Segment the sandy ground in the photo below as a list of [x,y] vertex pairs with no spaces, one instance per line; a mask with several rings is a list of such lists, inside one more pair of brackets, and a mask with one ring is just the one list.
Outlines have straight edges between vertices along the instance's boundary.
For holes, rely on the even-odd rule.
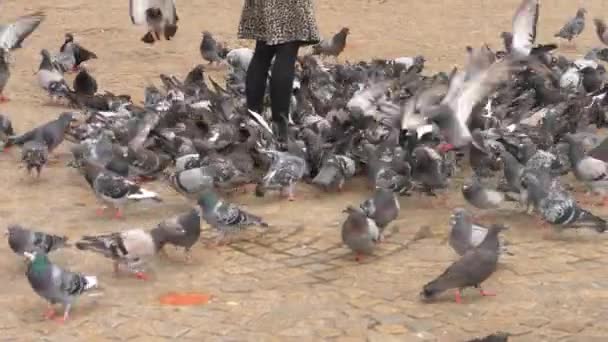
[[[232,199],[265,217],[273,226],[266,235],[247,234],[248,240],[220,249],[195,248],[193,265],[184,265],[181,254],[169,249],[171,259],[156,259],[151,282],[113,277],[111,264],[103,258],[67,249],[53,254],[53,261],[71,269],[98,275],[102,284],[99,296],[82,298],[75,307],[72,320],[64,326],[42,320],[45,303],[32,292],[23,274],[23,263],[6,247],[0,249],[0,302],[6,313],[0,316],[0,340],[31,341],[45,337],[51,341],[115,340],[158,341],[173,339],[183,341],[308,341],[329,340],[352,341],[456,341],[500,330],[512,332],[516,341],[605,341],[608,331],[601,318],[606,317],[608,294],[604,257],[608,251],[607,241],[583,234],[557,239],[517,210],[504,210],[486,220],[505,222],[513,228],[506,234],[514,254],[486,284],[499,295],[493,298],[480,298],[475,291],[467,292],[464,305],[454,304],[449,294],[437,304],[423,305],[416,298],[422,285],[443,270],[455,257],[445,243],[449,209],[425,197],[401,198],[402,214],[376,256],[358,265],[340,243],[341,209],[366,197],[365,187],[355,182],[342,194],[325,194],[301,185],[299,202],[287,203],[270,196],[260,201],[251,194]],[[198,49],[202,30],[210,30],[233,47],[249,45],[235,38],[242,0],[179,1],[180,29],[174,41],[147,46],[139,41],[144,29],[130,25],[127,1],[41,0],[0,0],[0,23],[35,10],[44,10],[49,17],[15,54],[12,77],[4,93],[13,101],[0,105],[0,112],[9,115],[19,132],[57,116],[64,109],[46,105],[47,97],[38,87],[33,74],[39,64],[39,49],[58,50],[65,32],[73,32],[80,43],[101,57],[89,65],[101,88],[130,95],[141,101],[145,84],[158,83],[158,73],[172,73],[183,76],[193,66],[202,62]],[[510,29],[510,20],[518,1],[428,0],[424,1],[316,0],[320,28],[326,36],[344,26],[350,27],[349,46],[341,58],[351,60],[424,54],[430,70],[446,70],[462,62],[464,46],[486,43],[500,48],[499,32]],[[15,222],[78,239],[82,234],[118,230],[133,227],[150,227],[163,219],[188,209],[188,203],[157,182],[148,186],[166,196],[163,206],[130,206],[123,222],[95,217],[95,199],[82,178],[66,167],[68,142],[58,152],[59,161],[46,169],[41,180],[33,183],[18,166],[18,150],[0,154],[0,227]],[[545,42],[582,3],[592,17],[608,14],[606,1],[544,1],[538,37]],[[207,306],[171,308],[159,305],[158,296],[173,291],[196,291],[211,294],[214,299]],[[598,43],[589,20],[587,29],[568,54],[582,54]],[[430,226],[434,236],[415,242],[411,241],[422,224]],[[463,205],[459,192],[448,201],[450,207]]]

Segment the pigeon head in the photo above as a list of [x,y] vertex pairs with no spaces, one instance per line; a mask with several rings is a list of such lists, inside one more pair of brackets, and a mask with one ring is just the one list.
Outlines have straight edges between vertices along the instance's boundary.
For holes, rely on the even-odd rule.
[[42,55],[43,59],[47,59],[50,60],[51,58],[50,52],[46,49],[42,49],[41,52],[41,57]]
[[149,20],[157,20],[162,18],[162,12],[160,8],[152,7],[154,8],[149,8],[145,10],[146,18]]
[[579,8],[577,11],[576,16],[579,18],[584,18],[584,17],[587,12],[588,11],[584,8]]
[[470,216],[468,212],[463,208],[455,208],[450,218],[450,225],[454,225],[458,223],[463,222],[466,220],[470,219]]
[[339,33],[344,36],[346,37],[350,32],[349,28],[347,27],[343,27],[340,31]]
[[66,33],[65,36],[65,41],[63,42],[68,43],[69,43],[74,41],[74,37],[72,33]]
[[214,208],[218,201],[217,195],[214,192],[210,191],[206,191],[199,197],[198,201],[198,205],[202,207],[204,209],[209,210]]

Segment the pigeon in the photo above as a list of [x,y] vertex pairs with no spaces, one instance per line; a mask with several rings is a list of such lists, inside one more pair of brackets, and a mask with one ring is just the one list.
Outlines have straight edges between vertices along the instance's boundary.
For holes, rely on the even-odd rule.
[[569,145],[569,157],[575,177],[580,181],[586,184],[590,190],[602,196],[605,204],[607,203],[608,199],[607,195],[608,185],[608,163],[590,156],[585,156],[583,145],[578,141],[577,141],[570,135],[566,135],[565,138]]
[[40,64],[39,69],[37,73],[37,77],[38,83],[42,89],[49,91],[52,84],[66,85],[62,70],[58,66],[54,64],[51,56],[48,50],[44,49],[41,52],[42,60]]
[[[111,206],[115,209],[115,218],[123,218],[123,207],[129,200],[138,201],[149,199],[158,202],[163,202],[157,193],[145,189],[133,182],[112,172],[105,170],[99,165],[91,161],[86,160],[81,170],[84,174],[85,179],[94,192],[99,201]],[[97,215],[102,215],[104,210],[108,207],[105,206],[97,210]]]
[[148,32],[140,39],[145,43],[152,44],[157,40],[161,39],[161,33],[167,41],[174,37],[178,29],[177,22],[179,19],[176,12],[176,7],[175,0],[129,0],[130,7],[129,12],[133,24],[138,25],[147,25]]
[[27,278],[33,290],[41,297],[49,302],[49,309],[45,316],[49,319],[55,318],[55,311],[52,306],[59,303],[64,306],[64,310],[63,315],[60,321],[64,322],[68,319],[71,308],[77,298],[84,293],[94,288],[98,287],[98,279],[94,276],[90,276],[65,270],[51,262],[46,254],[38,252],[24,252],[23,255],[29,260],[29,264],[26,273]]
[[472,177],[464,182],[461,189],[463,196],[467,202],[476,208],[481,209],[495,209],[500,207],[505,200],[505,195],[502,193],[492,189],[485,187],[477,177]]
[[211,189],[214,187],[214,179],[216,172],[210,167],[198,167],[194,168],[181,170],[176,170],[170,173],[165,173],[166,179],[170,186],[179,193],[187,197],[197,199],[203,191]]
[[343,212],[347,213],[348,215],[342,226],[342,230],[341,234],[343,243],[347,245],[352,251],[356,253],[356,260],[360,261],[362,255],[368,255],[372,254],[380,237],[380,230],[372,219],[367,217],[365,213],[360,208],[355,208],[348,206]]
[[[455,208],[450,218],[450,225],[451,229],[449,239],[449,243],[451,247],[458,255],[462,256],[470,249],[479,246],[488,233],[488,228],[474,224],[473,221],[472,215],[463,208]],[[506,249],[504,241],[499,236],[499,254],[510,254],[510,252]]]
[[33,169],[36,169],[38,179],[41,173],[42,168],[47,164],[48,160],[49,151],[47,146],[42,139],[37,139],[28,141],[23,145],[22,150],[22,154],[21,158],[29,175]]
[[605,71],[603,66],[598,66],[598,68],[588,67],[584,67],[580,72],[582,76],[582,81],[581,83],[586,93],[593,93],[600,90],[604,86],[606,78],[605,77]]
[[386,158],[378,152],[378,148],[371,144],[364,144],[363,148],[367,153],[367,161],[368,177],[370,184],[373,189],[381,188],[388,189],[401,194],[406,194],[413,186],[411,179],[411,166],[403,159],[403,150],[400,146],[389,151],[390,157]]
[[289,201],[295,200],[295,188],[296,184],[303,176],[308,168],[305,160],[299,157],[286,152],[282,152],[270,150],[264,150],[260,152],[267,154],[271,160],[271,164],[269,169],[261,181],[256,187],[256,196],[263,196],[267,190],[275,189],[279,189],[283,195],[287,196]]
[[462,289],[469,287],[473,287],[477,288],[482,296],[493,296],[494,294],[486,292],[482,289],[481,284],[491,276],[495,271],[497,267],[499,246],[498,236],[500,232],[507,228],[500,225],[491,225],[485,238],[477,247],[470,249],[458,260],[451,265],[440,275],[435,279],[424,286],[420,295],[423,300],[429,300],[434,298],[441,293],[450,289],[456,289],[455,297],[456,303],[462,303]]
[[168,241],[170,236],[174,234],[173,229],[168,229],[160,224],[159,226],[149,230],[139,229],[130,229],[112,233],[88,236],[88,235],[83,236],[75,245],[78,250],[95,252],[113,260],[113,265],[114,273],[118,274],[121,266],[126,267],[128,272],[133,273],[138,279],[147,280],[149,276],[144,272],[145,264],[160,251]]
[[235,70],[246,72],[253,57],[254,51],[248,48],[237,48],[231,50],[226,56],[226,60],[231,67]]
[[71,246],[67,243],[68,239],[66,236],[61,236],[50,234],[43,232],[33,231],[22,227],[21,225],[13,224],[14,225],[9,225],[5,233],[8,238],[8,243],[10,247],[17,255],[22,256],[24,252],[34,253],[35,252],[46,254],[61,248]]
[[553,179],[545,172],[525,172],[522,176],[522,187],[527,191],[528,205],[533,204],[540,214],[542,219],[546,222],[558,228],[578,227],[590,227],[601,233],[606,230],[607,222],[603,219],[580,207],[577,203],[575,199],[562,188],[557,179]]
[[76,71],[82,69],[83,63],[89,60],[98,58],[95,53],[83,47],[78,43],[74,41],[74,35],[71,33],[66,33],[64,42],[60,48],[60,54],[65,54],[68,60],[73,60],[73,63],[70,68],[64,68],[63,72],[72,71]]
[[379,233],[378,242],[382,241],[384,237],[384,231],[387,226],[398,217],[400,209],[400,205],[396,195],[393,191],[385,189],[376,189],[372,197],[362,202],[359,207],[367,217],[373,220],[375,224],[379,229]]
[[577,11],[576,16],[566,23],[554,36],[555,37],[566,39],[570,42],[582,33],[585,27],[585,15],[587,11],[583,8],[579,8]]
[[7,84],[10,77],[9,61],[8,54],[5,49],[0,49],[0,103],[9,101],[7,97],[2,94]]
[[90,95],[94,95],[98,89],[97,82],[94,77],[89,74],[85,67],[80,69],[82,70],[78,73],[73,82],[73,89],[76,93]]
[[23,16],[17,19],[16,22],[6,25],[0,25],[0,49],[7,51],[17,49],[22,47],[21,45],[28,36],[33,33],[45,18],[45,14],[42,12],[37,12]]
[[325,158],[318,173],[312,181],[312,183],[322,188],[326,191],[334,189],[341,191],[346,180],[352,178],[356,172],[356,164],[353,159],[345,155],[338,155],[332,154]]
[[431,147],[422,145],[423,146],[417,146],[413,151],[413,156],[414,160],[413,165],[413,178],[423,185],[430,195],[435,195],[434,190],[439,189],[446,188],[448,184],[447,176],[442,168],[442,163],[443,159],[440,154]]
[[606,25],[603,19],[597,18],[593,20],[596,28],[596,32],[599,39],[603,44],[608,45],[608,33]]
[[208,61],[210,66],[214,62],[218,64],[225,58],[227,53],[219,43],[215,40],[210,32],[205,31],[201,34],[203,35],[202,40],[200,46],[200,53],[204,60]]
[[65,135],[71,124],[75,119],[72,113],[65,112],[61,114],[58,118],[35,128],[21,135],[9,137],[5,145],[9,147],[13,145],[17,145],[21,146],[30,141],[34,141],[35,140],[45,144],[48,150],[48,153],[51,153],[64,141]]
[[342,53],[346,46],[346,39],[350,32],[348,27],[344,27],[329,40],[324,40],[317,44],[312,46],[312,55],[332,56],[337,57]]
[[262,218],[249,213],[241,209],[235,205],[222,200],[212,191],[206,191],[199,198],[198,203],[202,210],[202,219],[219,232],[219,235],[216,241],[218,245],[225,243],[226,235],[238,232],[248,227],[256,225],[266,228],[269,226]]
[[505,150],[501,150],[498,160],[503,166],[504,177],[506,185],[505,192],[509,192],[520,193],[521,188],[520,183],[521,176],[523,171],[524,167],[511,153]]
[[500,332],[496,332],[498,333],[491,334],[487,336],[480,338],[475,338],[471,340],[465,341],[468,342],[508,342],[509,335],[508,333]]
[[505,42],[507,52],[515,56],[515,58],[527,58],[531,53],[536,39],[537,31],[537,27],[539,16],[540,0],[523,0],[512,18],[512,34],[504,34],[503,38]]
[[187,212],[168,219],[160,223],[158,227],[167,232],[166,243],[179,247],[183,247],[185,250],[186,259],[190,262],[191,256],[190,251],[192,247],[199,239],[201,232],[200,214],[201,209],[197,207]]

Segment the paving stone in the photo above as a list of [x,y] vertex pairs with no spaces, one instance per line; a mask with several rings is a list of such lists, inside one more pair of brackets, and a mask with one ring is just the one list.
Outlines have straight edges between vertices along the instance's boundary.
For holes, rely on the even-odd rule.
[[555,320],[548,326],[552,329],[563,332],[568,333],[578,333],[585,329],[585,328],[591,324],[591,322],[587,320],[579,318],[574,318],[568,319]]

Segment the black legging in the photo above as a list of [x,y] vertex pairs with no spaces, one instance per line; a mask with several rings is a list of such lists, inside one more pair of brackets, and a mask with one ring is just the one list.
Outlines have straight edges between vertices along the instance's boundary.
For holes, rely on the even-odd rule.
[[253,57],[250,63],[247,71],[246,86],[246,95],[248,108],[259,113],[263,111],[263,102],[265,93],[267,77],[273,57],[275,58],[272,69],[272,75],[270,85],[270,90],[272,117],[273,122],[278,126],[280,140],[285,139],[287,134],[288,114],[293,86],[296,60],[300,42],[292,42],[276,45],[268,45],[262,41],[257,41]]

